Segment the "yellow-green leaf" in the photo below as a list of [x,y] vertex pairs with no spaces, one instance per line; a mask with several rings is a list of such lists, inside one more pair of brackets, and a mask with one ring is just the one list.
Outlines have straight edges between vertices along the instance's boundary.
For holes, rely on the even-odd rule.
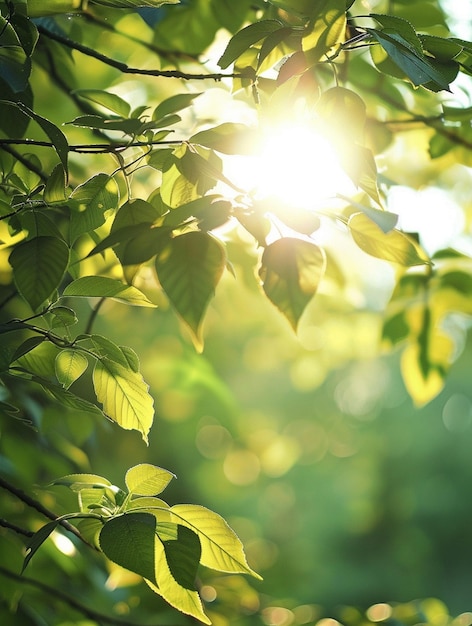
[[165,469],[146,463],[142,463],[131,468],[126,472],[125,481],[126,485],[130,493],[142,496],[155,496],[163,491],[175,475]]
[[185,525],[196,533],[200,540],[202,550],[201,559],[201,564],[214,570],[231,573],[243,573],[252,575],[256,578],[261,579],[259,575],[251,569],[247,562],[241,541],[221,516],[202,506],[188,504],[174,505],[170,510],[177,523]]
[[153,399],[148,392],[148,386],[139,373],[132,371],[113,361],[104,358],[96,361],[93,373],[93,383],[97,398],[102,404],[104,413],[124,429],[129,430],[138,430],[147,444],[148,442],[148,434],[153,421],[154,412]]
[[133,306],[156,307],[140,290],[135,287],[127,285],[118,280],[106,277],[98,276],[86,276],[77,279],[67,285],[63,292],[64,296],[73,297],[108,297]]
[[88,361],[84,354],[77,350],[67,349],[60,352],[57,356],[55,362],[56,377],[63,387],[67,389],[84,373],[88,365]]
[[359,247],[365,252],[377,258],[407,266],[423,265],[429,263],[428,257],[421,247],[406,235],[398,230],[393,230],[386,233],[372,220],[363,213],[356,213],[350,217],[348,224],[354,240]]
[[157,587],[150,579],[145,579],[145,581],[153,591],[162,597],[172,606],[182,612],[193,617],[206,624],[212,624],[204,612],[200,598],[197,592],[186,588],[182,586],[175,580],[170,571],[167,561],[163,545],[160,540],[156,537],[154,554],[156,569],[155,576],[157,583]]

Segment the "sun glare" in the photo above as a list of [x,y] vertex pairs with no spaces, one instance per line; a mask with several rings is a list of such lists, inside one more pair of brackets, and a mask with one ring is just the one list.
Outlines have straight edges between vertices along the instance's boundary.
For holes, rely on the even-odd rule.
[[338,195],[352,195],[355,191],[354,185],[342,169],[337,155],[333,147],[321,133],[306,125],[294,123],[271,129],[263,141],[258,155],[254,157],[240,157],[229,165],[228,176],[241,188],[246,190],[258,199],[275,199],[288,207],[296,207],[310,210],[315,209],[323,202]]

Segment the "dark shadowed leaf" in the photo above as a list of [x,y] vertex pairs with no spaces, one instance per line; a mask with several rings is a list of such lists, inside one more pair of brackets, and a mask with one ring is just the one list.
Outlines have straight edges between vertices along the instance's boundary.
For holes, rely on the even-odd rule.
[[129,513],[118,516],[106,522],[100,532],[99,541],[100,547],[107,557],[115,563],[150,580],[155,582],[155,568],[154,547],[156,524],[156,518],[148,513],[137,512],[139,513]]
[[160,283],[166,294],[178,313],[188,325],[193,333],[198,346],[202,347],[202,323],[205,312],[225,267],[225,251],[221,244],[209,234],[196,231],[187,233],[170,240],[168,244],[156,258],[156,270]]
[[262,257],[259,273],[263,288],[267,296],[273,303],[287,318],[294,330],[296,330],[301,316],[307,305],[316,292],[325,268],[325,257],[323,251],[317,246],[306,241],[288,237],[278,240],[266,247]]
[[198,535],[191,529],[183,525],[162,522],[157,525],[157,534],[163,545],[169,569],[176,582],[186,589],[195,590],[195,580],[200,560],[201,552],[201,547]]
[[62,240],[52,237],[36,237],[15,247],[9,257],[9,261],[13,269],[14,280],[20,293],[34,310],[47,300],[59,286],[68,266],[69,258],[69,250],[67,246]]
[[34,535],[31,539],[26,546],[26,555],[23,563],[22,574],[33,556],[42,544],[57,527],[59,524],[59,520],[55,520],[46,524],[39,529]]

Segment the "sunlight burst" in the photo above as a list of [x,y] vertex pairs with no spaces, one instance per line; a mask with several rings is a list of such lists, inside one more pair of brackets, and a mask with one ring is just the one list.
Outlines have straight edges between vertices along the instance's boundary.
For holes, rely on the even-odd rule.
[[340,194],[346,196],[355,194],[355,187],[341,167],[338,156],[329,141],[319,132],[307,125],[292,123],[271,130],[263,141],[258,155],[253,157],[242,157],[229,164],[228,175],[232,181],[258,199],[274,199],[288,207],[294,207],[306,209],[315,209],[323,202]]

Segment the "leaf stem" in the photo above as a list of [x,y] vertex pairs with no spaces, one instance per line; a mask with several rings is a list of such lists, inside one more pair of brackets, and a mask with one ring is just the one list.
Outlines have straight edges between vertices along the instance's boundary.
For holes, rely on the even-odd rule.
[[90,335],[92,331],[93,325],[100,309],[105,301],[105,297],[102,297],[92,310],[91,314],[90,314],[84,334]]

